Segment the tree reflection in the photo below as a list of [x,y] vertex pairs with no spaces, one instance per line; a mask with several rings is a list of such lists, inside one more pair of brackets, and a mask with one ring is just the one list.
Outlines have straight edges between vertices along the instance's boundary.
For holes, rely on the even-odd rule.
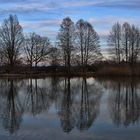
[[9,93],[5,93],[7,94],[6,102],[3,115],[3,125],[5,129],[9,130],[10,133],[14,133],[15,132],[19,129],[21,121],[22,121],[23,108],[21,104],[19,98],[18,100],[17,89],[16,85],[13,80],[10,80],[7,92]]
[[38,84],[38,80],[36,79],[32,80],[34,79],[29,79],[29,85],[27,87],[27,94],[25,98],[25,106],[26,110],[33,114],[34,115],[41,113],[43,111],[48,109],[49,107],[49,98],[47,94],[47,92],[46,92],[44,87],[39,87]]
[[111,116],[114,123],[118,126],[120,126],[122,124],[127,127],[129,125],[133,123],[135,123],[139,120],[140,114],[140,95],[137,86],[134,81],[132,81],[128,83],[128,82],[123,83],[121,82],[116,83],[116,88],[114,88],[113,93],[110,94],[109,103],[110,110],[111,112]]
[[49,94],[51,95],[49,96],[51,101],[54,102],[55,102],[56,105],[59,99],[60,94],[59,93],[61,92],[61,88],[62,88],[60,84],[61,79],[58,77],[51,77],[50,82],[51,82],[49,86],[50,92]]
[[44,80],[42,79],[31,79],[18,81],[12,80],[9,81],[7,80],[0,82],[1,93],[0,94],[0,105],[2,104],[0,111],[2,115],[2,122],[5,129],[12,133],[16,132],[20,127],[21,122],[23,113],[30,113],[34,116],[43,112],[49,110],[50,106],[57,107],[54,109],[59,109],[59,116],[61,124],[63,131],[69,133],[73,128],[77,128],[79,130],[86,130],[91,127],[98,115],[99,109],[99,104],[101,96],[101,90],[100,88],[93,79],[90,79],[90,83],[87,78],[61,78],[53,77]]
[[75,122],[72,110],[72,102],[71,91],[71,87],[70,78],[66,78],[65,81],[64,88],[64,92],[61,106],[61,110],[59,114],[60,116],[61,125],[63,129],[64,132],[70,132],[74,127]]
[[61,108],[59,113],[62,127],[64,132],[69,132],[75,127],[76,127],[80,130],[85,130],[89,128],[90,128],[97,116],[99,111],[99,104],[101,96],[101,90],[93,84],[92,85],[88,84],[87,79],[85,78],[80,78],[80,80],[78,79],[77,81],[73,81],[69,79],[65,79],[63,98]]
[[88,86],[87,81],[87,79],[85,78],[82,79],[81,92],[81,98],[80,96],[81,101],[79,102],[80,104],[80,108],[78,108],[76,112],[78,112],[78,110],[80,110],[78,115],[77,113],[77,120],[78,118],[77,124],[77,128],[80,130],[84,130],[90,128],[92,124],[96,118],[98,114],[99,108],[99,103],[101,95],[96,87],[93,87],[93,84],[92,87],[94,88],[90,89],[91,87],[92,86]]

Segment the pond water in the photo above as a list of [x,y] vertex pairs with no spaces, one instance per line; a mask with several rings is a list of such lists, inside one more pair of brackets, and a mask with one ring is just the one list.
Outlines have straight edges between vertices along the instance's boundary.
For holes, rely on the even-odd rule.
[[137,79],[106,79],[84,78],[67,78],[49,77],[51,78],[39,79],[1,79],[0,82],[0,140],[119,140],[139,140],[140,134],[140,81]]

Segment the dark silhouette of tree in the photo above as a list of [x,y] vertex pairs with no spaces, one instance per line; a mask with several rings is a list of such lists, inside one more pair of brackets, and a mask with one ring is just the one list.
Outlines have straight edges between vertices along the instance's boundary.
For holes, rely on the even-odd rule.
[[30,36],[26,38],[26,44],[25,51],[27,59],[27,63],[28,61],[31,67],[33,64],[34,63],[36,67],[37,67],[37,66],[39,62],[44,62],[42,61],[46,60],[47,55],[50,53],[50,42],[48,38],[46,37],[41,36],[35,33],[31,33],[33,34],[30,34]]
[[53,47],[49,50],[51,50],[49,54],[50,64],[52,66],[56,66],[60,65],[60,56],[61,52],[60,49],[57,48],[57,47]]
[[134,25],[131,26],[130,35],[130,61],[132,64],[136,62],[137,62],[139,51],[140,53],[140,47],[139,49],[140,45],[140,32],[138,28]]
[[130,57],[129,53],[130,41],[130,35],[131,25],[130,27],[129,23],[125,22],[122,27],[122,43],[124,48],[125,56],[125,61],[128,62],[129,62],[129,57]]
[[28,38],[26,38],[25,46],[26,45],[25,49],[26,57],[27,57],[27,61],[30,65],[30,67],[32,67],[34,62],[34,55],[32,54],[34,54],[35,40],[35,33],[33,33],[31,34],[30,35]]
[[65,67],[69,68],[68,69],[68,73],[70,73],[71,60],[71,56],[74,45],[74,24],[72,20],[68,17],[64,19],[63,20],[60,26],[60,30],[58,34],[58,36],[59,46],[61,47],[63,55],[64,63],[65,63]]
[[113,56],[118,63],[122,62],[121,61],[122,50],[121,41],[121,32],[122,34],[121,29],[121,25],[119,23],[115,23],[113,26],[111,32],[110,30],[110,34],[108,38],[108,44],[111,48],[110,47],[111,53],[115,56]]
[[93,64],[93,61],[99,59],[99,56],[101,56],[100,49],[99,41],[99,37],[95,30],[93,28],[91,24],[86,21],[85,21],[81,19],[82,20],[79,20],[76,24],[76,44],[79,49],[80,55],[81,61],[80,59],[81,66],[85,66],[90,63],[92,62]]
[[85,31],[86,26],[85,28],[86,24],[85,26],[85,21],[83,21],[82,19],[80,20],[76,23],[77,30],[76,33],[78,39],[76,40],[79,42],[76,42],[80,45],[81,57],[81,64],[83,67],[84,63],[84,53],[83,55],[84,51],[84,45],[83,47],[84,43],[85,37],[84,35]]
[[130,63],[133,64],[137,62],[139,57],[140,51],[140,33],[139,28],[134,25],[130,25],[130,24],[126,22],[122,25],[118,23],[117,23],[113,25],[112,29],[108,38],[108,43],[111,48],[110,47],[110,51],[113,55],[113,58],[114,56],[116,62],[120,63],[122,60]]
[[18,21],[18,18],[14,15],[10,15],[9,18],[5,19],[1,27],[0,28],[0,42],[2,47],[1,50],[4,56],[4,60],[9,64],[10,64],[11,67],[15,65],[18,60],[19,62],[19,57],[21,48],[23,44],[24,39],[23,35],[23,31],[21,26]]
[[138,62],[139,57],[140,53],[140,30],[137,26],[136,28],[135,31],[135,50],[134,61],[137,62]]

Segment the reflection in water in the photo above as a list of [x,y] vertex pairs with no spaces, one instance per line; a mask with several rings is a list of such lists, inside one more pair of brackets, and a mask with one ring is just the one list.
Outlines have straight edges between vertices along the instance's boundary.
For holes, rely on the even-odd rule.
[[37,79],[19,80],[21,81],[13,80],[0,80],[0,86],[1,90],[0,99],[2,105],[0,109],[2,116],[1,115],[3,127],[11,133],[16,132],[20,127],[22,121],[23,113],[28,113],[34,116],[41,113],[45,111],[49,111],[50,107],[54,105],[58,111],[58,115],[61,123],[61,126],[64,132],[70,132],[73,128],[77,127],[77,129],[81,130],[88,129],[92,124],[96,118],[99,111],[99,102],[101,95],[101,90],[95,86],[95,81],[89,81],[85,78],[69,79],[71,78],[59,78],[54,77],[43,80],[44,79]]
[[36,79],[32,80],[34,79],[29,79],[29,84],[27,86],[27,94],[25,98],[25,107],[26,111],[28,111],[33,115],[39,114],[40,113],[44,110],[47,110],[49,107],[49,99],[44,87],[43,88],[38,86],[38,80]]
[[135,81],[131,80],[129,82],[127,81],[122,81],[112,82],[108,85],[110,90],[109,105],[111,116],[112,119],[115,125],[116,124],[118,126],[122,125],[122,124],[127,127],[128,126],[137,122],[138,122],[140,115],[140,96],[139,92],[138,85]]
[[[72,78],[71,81],[68,77],[68,79],[65,79],[64,90],[63,94],[63,98],[61,108],[59,113],[62,127],[65,132],[69,132],[76,126],[79,130],[83,130],[87,129],[91,126],[93,122],[96,118],[99,110],[99,101],[101,96],[101,92],[96,86],[92,85],[88,85],[86,78],[81,78],[77,85],[73,84],[71,88]],[[77,96],[78,93],[78,98]]]
[[71,87],[70,78],[66,78],[64,82],[64,89],[62,103],[61,107],[61,111],[59,113],[62,127],[64,131],[65,132],[69,132],[74,128],[75,120],[73,114],[72,102]]
[[19,129],[21,121],[22,121],[23,108],[18,98],[18,97],[17,93],[18,94],[16,85],[12,79],[8,84],[8,88],[6,93],[5,93],[7,97],[6,97],[4,106],[4,110],[2,118],[3,118],[3,124],[4,128],[9,130],[10,133],[13,133]]
[[58,77],[51,77],[50,82],[51,82],[49,86],[50,94],[50,99],[56,103],[57,105],[57,99],[58,99],[60,95],[59,95],[61,91],[60,88],[61,90],[60,82],[62,80]]
[[79,114],[76,115],[80,117],[78,117],[77,126],[77,128],[80,130],[82,130],[90,128],[90,127],[95,119],[96,119],[99,109],[99,102],[101,95],[102,94],[98,94],[99,92],[97,88],[95,87],[91,90],[90,91],[90,86],[89,88],[87,82],[86,78],[83,78],[81,88],[81,97],[80,106],[79,110],[80,110]]
[[34,116],[38,115],[42,113],[50,113],[50,111],[54,111],[56,113],[63,131],[69,133],[75,128],[80,131],[87,130],[94,124],[96,120],[99,115],[101,99],[107,98],[107,113],[109,109],[109,114],[114,124],[118,126],[123,125],[127,127],[131,124],[138,122],[140,117],[140,95],[139,90],[140,86],[137,81],[129,80],[99,80],[91,78],[64,78],[53,77],[45,79],[38,79],[16,80],[0,80],[0,120],[1,126],[12,134],[19,130],[20,126],[24,119],[23,115],[28,113],[28,116]]

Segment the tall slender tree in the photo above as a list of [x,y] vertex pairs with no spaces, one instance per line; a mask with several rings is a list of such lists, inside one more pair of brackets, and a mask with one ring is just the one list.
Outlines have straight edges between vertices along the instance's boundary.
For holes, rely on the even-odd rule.
[[120,23],[115,23],[113,26],[111,32],[110,30],[110,34],[108,38],[108,44],[111,48],[111,50],[110,48],[111,52],[114,56],[116,61],[119,63],[121,62],[122,47],[121,44],[121,35],[122,31],[121,33],[121,27]]
[[80,59],[81,63],[81,66],[85,66],[90,63],[91,59],[92,61],[99,57],[96,56],[98,56],[102,53],[100,53],[99,36],[98,35],[91,24],[86,21],[85,21],[81,19],[76,23],[76,43],[79,49],[80,53],[81,61]]
[[63,54],[63,55],[65,66],[66,67],[68,68],[68,73],[70,73],[71,61],[71,56],[74,45],[74,30],[75,30],[73,21],[68,17],[66,18],[64,18],[60,26],[60,30],[58,34],[58,36],[59,44],[62,50]]
[[136,35],[135,40],[136,38],[136,44],[135,42],[136,46],[135,57],[135,61],[136,63],[140,54],[140,31],[138,27],[136,27]]
[[140,35],[139,37],[140,33],[139,35],[139,29],[134,25],[131,26],[130,35],[130,61],[132,64],[137,62],[138,56],[140,49],[139,51],[140,43]]
[[132,64],[136,63],[138,61],[140,50],[140,33],[139,28],[134,25],[130,25],[130,24],[126,22],[122,25],[118,23],[117,23],[113,25],[112,29],[108,38],[108,43],[111,47],[112,49],[111,54],[112,52],[115,57],[116,61],[120,63],[123,60]]
[[125,61],[128,62],[129,60],[129,53],[130,39],[130,33],[131,27],[129,23],[125,22],[122,27],[122,43],[124,50],[125,57]]
[[1,49],[4,56],[4,59],[5,57],[7,63],[10,64],[11,67],[13,67],[19,59],[20,52],[24,39],[23,34],[23,30],[20,24],[19,23],[18,19],[16,15],[10,15],[9,18],[5,19],[1,27],[0,28],[0,40],[2,49]]

